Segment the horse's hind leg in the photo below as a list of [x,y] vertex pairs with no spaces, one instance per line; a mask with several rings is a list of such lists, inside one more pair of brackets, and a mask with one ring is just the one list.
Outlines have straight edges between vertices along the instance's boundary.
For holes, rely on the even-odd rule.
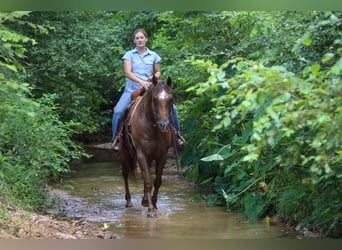
[[131,201],[131,197],[129,189],[128,179],[129,175],[129,167],[127,166],[123,166],[122,169],[122,174],[124,179],[125,189],[125,193],[126,207],[131,207],[133,206]]
[[130,172],[130,164],[134,164],[126,154],[126,158],[123,154],[125,153],[123,151],[120,156],[121,160],[122,170],[122,175],[124,180],[125,188],[125,193],[126,207],[132,207],[131,196],[130,194],[128,180]]

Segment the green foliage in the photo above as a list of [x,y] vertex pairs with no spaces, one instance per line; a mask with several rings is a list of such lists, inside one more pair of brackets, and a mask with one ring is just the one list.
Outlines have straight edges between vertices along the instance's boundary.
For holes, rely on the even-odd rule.
[[36,87],[33,92],[38,98],[45,93],[56,93],[56,101],[60,109],[60,118],[66,122],[73,120],[77,122],[75,129],[79,134],[95,132],[110,120],[110,114],[114,103],[112,99],[124,83],[120,58],[124,51],[121,42],[122,25],[120,23],[121,15],[116,16],[109,12],[33,12],[26,20],[40,24],[48,30],[47,34],[38,33],[34,30],[21,30],[26,34],[36,39],[38,46],[29,47],[28,56],[33,67],[29,69],[26,81],[34,83]]
[[0,117],[0,150],[1,154],[0,175],[0,181],[2,188],[9,190],[11,196],[15,197],[22,205],[38,208],[44,204],[46,196],[46,186],[49,181],[58,179],[69,171],[69,164],[70,160],[78,158],[82,155],[79,146],[70,140],[71,135],[75,132],[69,129],[74,124],[63,124],[59,119],[53,101],[53,96],[45,96],[39,100],[35,101],[31,99],[28,95],[30,91],[28,84],[20,84],[14,81],[6,79],[1,75],[0,84],[0,96],[1,100]]
[[2,72],[8,73],[13,71],[16,72],[24,70],[24,69],[17,59],[17,58],[21,59],[25,58],[24,54],[26,51],[25,46],[24,48],[23,43],[29,43],[36,44],[35,40],[29,38],[8,28],[5,24],[9,22],[15,22],[20,23],[18,19],[28,14],[28,12],[21,12],[17,11],[19,12],[0,13],[0,36],[1,40],[0,55],[2,55],[2,59],[0,62],[0,67],[2,68]]
[[[33,99],[31,95],[32,88],[29,84],[19,81],[23,75],[17,74],[19,69],[20,62],[16,61],[18,56],[13,48],[18,48],[23,46],[19,44],[31,40],[14,32],[10,35],[10,29],[6,28],[6,43],[15,45],[8,47],[3,42],[0,47],[1,55],[3,60],[0,73],[0,98],[1,102],[0,109],[0,180],[1,196],[18,204],[27,208],[36,209],[44,209],[47,201],[47,184],[52,181],[60,178],[69,171],[69,164],[71,160],[77,159],[83,155],[79,145],[72,141],[71,137],[76,132],[70,129],[75,126],[72,121],[65,123],[61,122],[55,104],[55,96],[46,94],[38,99]],[[5,17],[20,16],[19,14],[7,14],[0,15]],[[2,24],[1,28],[6,27]],[[22,70],[21,74],[25,72]]]
[[[341,60],[341,52],[340,33],[335,33],[337,26],[341,24],[341,19],[330,13],[329,15],[321,15],[306,16],[308,24],[303,37],[298,38],[302,44],[295,51],[310,59],[301,66],[302,70],[298,75],[282,66],[267,67],[258,62],[236,57],[219,66],[209,60],[192,60],[193,64],[206,68],[209,74],[208,80],[189,87],[188,91],[196,96],[188,123],[197,126],[191,141],[196,147],[189,146],[184,155],[186,160],[191,153],[192,167],[189,171],[196,180],[211,205],[215,194],[215,204],[221,203],[216,199],[221,198],[230,209],[242,210],[251,218],[255,219],[276,213],[279,213],[290,222],[298,222],[318,228],[326,233],[338,233],[341,226],[341,192],[338,188],[342,185],[341,172],[341,150],[342,138],[340,133],[342,121],[341,107],[342,103]],[[313,36],[312,27],[321,29],[322,36],[331,38],[323,45],[318,36]],[[227,72],[233,72],[232,77],[227,76]]]

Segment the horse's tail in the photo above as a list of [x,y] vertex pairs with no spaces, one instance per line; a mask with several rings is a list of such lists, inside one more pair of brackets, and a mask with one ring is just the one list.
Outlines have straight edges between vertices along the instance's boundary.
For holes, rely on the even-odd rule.
[[127,116],[125,120],[122,127],[121,139],[120,141],[121,145],[120,146],[120,151],[119,151],[121,163],[124,167],[126,169],[124,170],[128,172],[128,177],[132,182],[136,184],[136,177],[135,173],[137,168],[137,160],[135,148],[132,140],[129,125],[130,115]]
[[129,164],[128,166],[129,176],[130,181],[135,184],[137,183],[136,176],[137,164],[135,160],[133,160],[133,164]]
[[137,183],[136,178],[136,173],[137,165],[136,161],[130,154],[129,150],[126,148],[122,148],[119,154],[121,164],[123,175],[125,179],[128,178],[131,182],[135,184]]

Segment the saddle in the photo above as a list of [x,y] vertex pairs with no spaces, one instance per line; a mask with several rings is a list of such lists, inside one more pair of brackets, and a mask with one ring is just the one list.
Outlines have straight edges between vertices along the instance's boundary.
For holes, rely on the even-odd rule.
[[136,100],[138,97],[143,96],[144,92],[145,94],[146,89],[145,88],[141,88],[137,90],[135,90],[135,91],[131,93],[131,100]]

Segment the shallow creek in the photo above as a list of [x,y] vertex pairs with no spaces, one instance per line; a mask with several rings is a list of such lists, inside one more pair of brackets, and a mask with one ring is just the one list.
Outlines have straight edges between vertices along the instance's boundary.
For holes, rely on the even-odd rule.
[[146,218],[147,208],[141,206],[143,183],[139,173],[137,173],[137,184],[130,183],[133,207],[129,209],[125,207],[123,179],[121,175],[120,164],[116,159],[116,155],[108,150],[93,150],[94,158],[90,161],[76,164],[73,168],[74,172],[68,181],[74,188],[62,197],[67,200],[66,212],[68,217],[77,218],[83,218],[89,221],[97,223],[125,239],[245,239],[295,238],[294,233],[289,232],[286,226],[280,223],[273,225],[267,225],[261,221],[252,221],[240,214],[226,211],[225,207],[206,207],[203,202],[193,202],[194,188],[179,177],[175,171],[171,171],[166,168],[158,199],[158,218]]

